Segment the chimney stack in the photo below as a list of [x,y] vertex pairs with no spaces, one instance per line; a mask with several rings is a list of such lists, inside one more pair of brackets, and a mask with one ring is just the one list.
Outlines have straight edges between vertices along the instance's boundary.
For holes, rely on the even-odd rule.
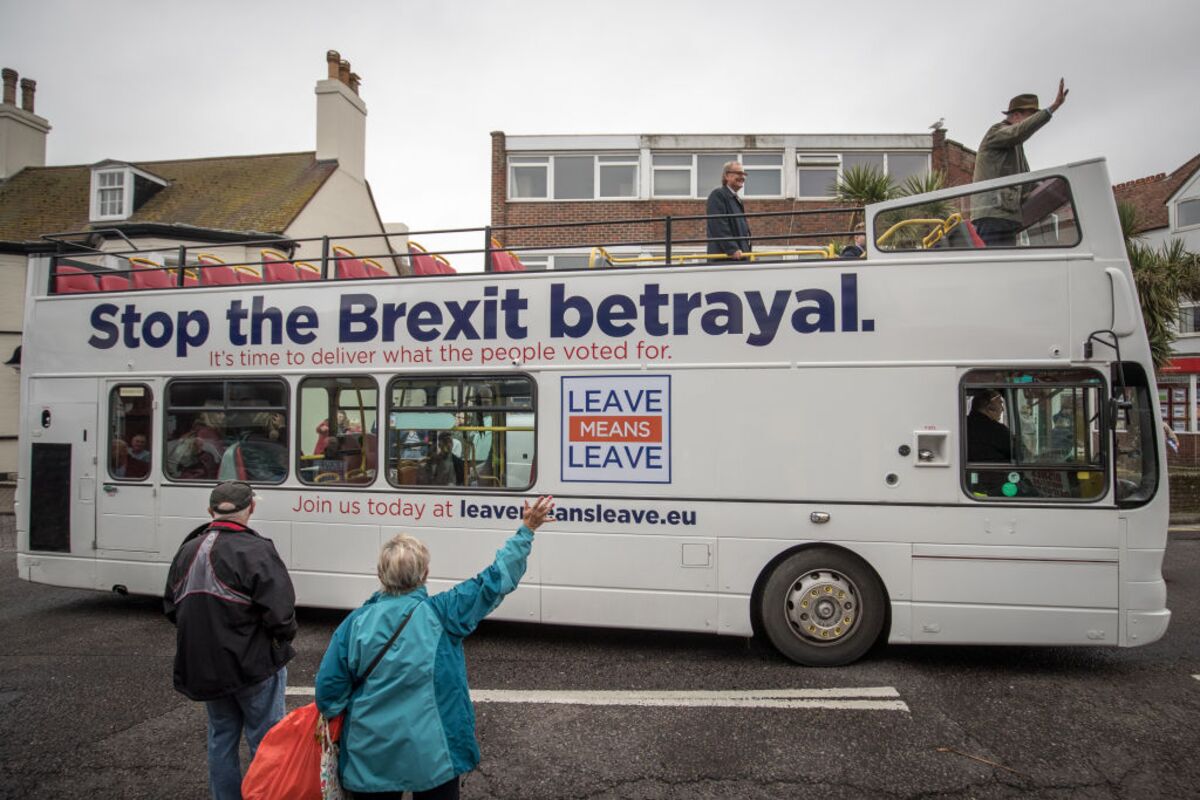
[[5,68],[0,71],[3,82],[3,102],[0,106],[0,180],[6,179],[26,167],[39,167],[45,165],[46,136],[50,129],[48,121],[34,114],[35,81],[27,78],[19,80],[22,96],[20,109],[15,105],[19,74],[11,68]]
[[14,70],[10,68],[3,68],[2,72],[3,84],[3,105],[16,105],[16,89],[18,77],[18,73]]
[[326,55],[328,78],[316,82],[317,116],[316,157],[320,160],[337,160],[342,171],[359,181],[365,181],[365,124],[367,109],[358,92],[361,77],[351,71],[351,63],[334,50],[329,50]]
[[26,78],[20,80],[22,95],[22,109],[32,114],[34,113],[34,99],[36,88],[36,81]]

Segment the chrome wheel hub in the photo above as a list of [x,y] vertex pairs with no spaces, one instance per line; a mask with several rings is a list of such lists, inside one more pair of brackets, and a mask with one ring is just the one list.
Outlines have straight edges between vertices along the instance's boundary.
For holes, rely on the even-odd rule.
[[859,615],[859,594],[856,586],[843,574],[827,570],[814,570],[806,573],[793,583],[785,598],[785,615],[794,633],[804,639],[817,643],[831,644],[843,639],[853,630]]

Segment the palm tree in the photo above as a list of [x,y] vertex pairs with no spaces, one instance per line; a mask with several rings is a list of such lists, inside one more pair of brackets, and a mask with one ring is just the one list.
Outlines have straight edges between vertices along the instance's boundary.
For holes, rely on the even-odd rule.
[[1187,251],[1182,240],[1174,239],[1158,248],[1153,247],[1143,241],[1137,233],[1138,223],[1136,208],[1131,203],[1121,202],[1117,206],[1129,260],[1133,273],[1156,371],[1165,366],[1171,358],[1172,346],[1177,334],[1180,300],[1200,300],[1200,255]]

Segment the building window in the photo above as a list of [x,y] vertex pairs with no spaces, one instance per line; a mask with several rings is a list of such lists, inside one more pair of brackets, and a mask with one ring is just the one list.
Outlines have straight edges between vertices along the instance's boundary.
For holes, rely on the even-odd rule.
[[1158,386],[1161,416],[1175,431],[1186,431],[1189,423],[1189,388],[1187,384],[1171,383],[1163,383]]
[[127,169],[117,169],[113,170],[98,170],[93,172],[93,188],[92,219],[120,219],[128,216],[128,201],[129,174]]
[[113,387],[110,393],[109,404],[109,452],[108,467],[110,477],[115,480],[141,481],[147,478],[150,474],[152,446],[152,421],[153,393],[149,386],[142,384],[123,384]]
[[653,172],[652,194],[658,197],[690,197],[694,195],[692,176],[693,164],[693,156],[680,154],[654,154],[652,158]]
[[748,197],[779,197],[783,195],[782,181],[783,153],[748,153],[722,152],[687,154],[657,153],[652,155],[653,177],[652,194],[656,197],[689,197],[704,198],[722,183],[724,164],[733,161],[741,162],[747,174],[743,194]]
[[886,153],[886,172],[896,184],[903,184],[908,178],[918,176],[929,172],[929,155],[925,153]]
[[835,197],[838,179],[852,168],[866,168],[873,169],[890,177],[893,183],[900,185],[910,178],[929,173],[929,154],[924,152],[874,152],[849,151],[840,153],[798,153],[799,168],[797,196],[803,198],[823,199]]
[[1179,201],[1176,208],[1176,227],[1181,228],[1198,225],[1200,225],[1200,197]]
[[742,156],[741,162],[746,173],[745,195],[749,197],[781,197],[783,193],[782,179],[783,173],[783,153],[747,153]]
[[638,194],[638,158],[636,154],[628,155],[601,155],[597,157],[599,178],[598,183],[599,187],[598,198],[636,198]]
[[509,173],[510,199],[520,200],[529,199],[580,200],[636,198],[638,193],[638,155],[633,154],[594,155],[509,156]]
[[546,198],[548,185],[549,157],[515,157],[510,157],[510,171],[509,182],[511,199],[539,199]]
[[362,485],[374,482],[377,469],[378,390],[373,377],[333,377],[307,378],[300,383],[298,394],[299,451],[297,473],[303,483],[331,485]]
[[265,483],[281,483],[288,475],[288,386],[283,380],[176,380],[166,387],[164,471],[168,479],[185,481],[240,480]]
[[1180,306],[1179,310],[1178,327],[1178,333],[1181,335],[1191,335],[1200,334],[1200,304],[1192,303],[1188,303]]
[[523,490],[533,483],[535,447],[535,410],[532,379],[522,376],[450,376],[430,378],[396,378],[388,385],[387,479],[397,487],[421,486],[436,487],[458,486]]

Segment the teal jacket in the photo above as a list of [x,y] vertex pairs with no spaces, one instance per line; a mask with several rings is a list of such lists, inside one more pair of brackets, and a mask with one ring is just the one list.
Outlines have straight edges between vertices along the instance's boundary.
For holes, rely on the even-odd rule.
[[[404,595],[377,592],[339,625],[322,660],[316,680],[316,703],[326,718],[347,711],[340,742],[340,776],[344,788],[359,792],[425,791],[475,768],[480,760],[462,642],[519,582],[525,571],[534,536],[531,530],[523,525],[500,548],[492,565],[476,576],[430,598],[424,586]],[[352,679],[363,672],[410,612],[413,618],[361,687],[352,692]]]

